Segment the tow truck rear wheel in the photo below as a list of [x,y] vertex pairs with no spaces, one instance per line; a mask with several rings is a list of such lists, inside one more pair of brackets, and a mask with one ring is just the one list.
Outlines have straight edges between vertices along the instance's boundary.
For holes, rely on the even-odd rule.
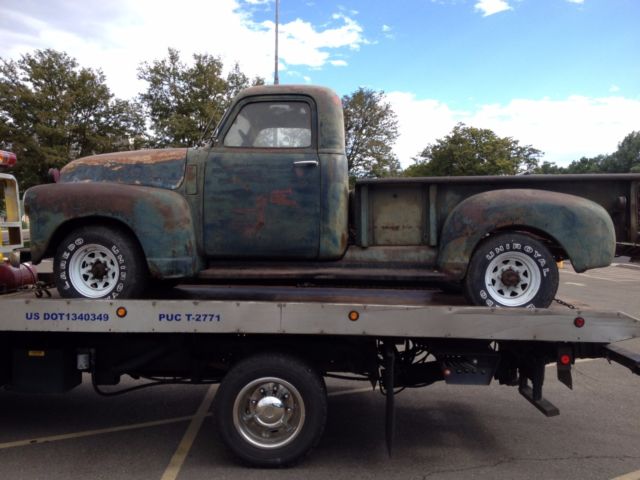
[[539,240],[528,235],[519,233],[501,233],[484,240],[473,254],[465,281],[465,294],[473,305],[512,307],[545,308],[549,306],[555,297],[559,282],[559,274],[555,259],[546,246]]
[[56,286],[61,296],[67,298],[89,298],[93,299],[124,298],[135,298],[143,293],[146,286],[147,272],[139,246],[127,232],[117,228],[94,225],[87,225],[73,231],[65,237],[58,247],[54,260],[54,277]]
[[323,379],[314,369],[298,358],[280,354],[260,354],[246,359],[234,366],[225,376],[217,392],[214,413],[217,428],[225,445],[242,460],[250,465],[260,467],[278,467],[292,464],[308,454],[319,441],[325,427],[327,415],[327,396]]

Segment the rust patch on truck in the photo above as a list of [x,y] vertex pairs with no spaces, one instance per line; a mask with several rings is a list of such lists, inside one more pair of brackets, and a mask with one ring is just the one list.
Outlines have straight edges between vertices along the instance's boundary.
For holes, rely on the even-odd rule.
[[175,189],[182,183],[184,176],[187,152],[186,148],[173,148],[171,149],[147,150],[96,155],[75,160],[64,167],[61,172],[61,183],[84,182],[107,182]]
[[281,190],[275,190],[270,193],[270,203],[276,205],[296,207],[297,203],[290,198],[293,193],[291,188],[287,189]]
[[187,148],[169,148],[167,149],[154,149],[134,151],[108,153],[80,158],[68,164],[62,169],[62,173],[71,173],[78,168],[85,166],[104,166],[112,168],[122,167],[132,164],[154,164],[160,162],[186,158]]

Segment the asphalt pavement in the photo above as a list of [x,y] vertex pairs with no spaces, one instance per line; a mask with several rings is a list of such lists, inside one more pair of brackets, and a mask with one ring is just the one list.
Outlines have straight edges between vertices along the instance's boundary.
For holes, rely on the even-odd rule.
[[[546,418],[522,398],[515,388],[493,385],[486,387],[468,387],[439,384],[420,389],[408,389],[396,397],[396,435],[391,458],[387,454],[384,439],[384,398],[361,382],[329,381],[329,422],[320,444],[300,465],[288,469],[266,470],[242,467],[222,446],[209,416],[215,386],[163,386],[108,399],[95,394],[87,382],[65,395],[24,395],[0,391],[0,479],[110,479],[198,480],[203,479],[355,479],[561,479],[640,479],[640,379],[621,366],[598,360],[578,362],[574,367],[574,387],[572,392],[554,379],[555,369],[548,367],[544,395],[562,411],[559,417]],[[560,299],[579,308],[588,307],[604,310],[620,310],[640,318],[640,266],[621,264],[577,275],[568,266],[561,271]],[[624,342],[640,353],[640,339]]]

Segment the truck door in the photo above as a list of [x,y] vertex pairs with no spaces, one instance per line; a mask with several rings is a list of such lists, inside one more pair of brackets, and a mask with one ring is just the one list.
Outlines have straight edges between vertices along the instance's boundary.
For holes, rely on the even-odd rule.
[[264,98],[248,99],[238,105],[230,115],[230,126],[221,132],[219,145],[210,152],[206,162],[203,201],[203,241],[206,254],[210,257],[302,258],[313,259],[318,257],[320,234],[320,166],[318,160],[315,121],[315,105],[306,97],[297,97],[272,99]]

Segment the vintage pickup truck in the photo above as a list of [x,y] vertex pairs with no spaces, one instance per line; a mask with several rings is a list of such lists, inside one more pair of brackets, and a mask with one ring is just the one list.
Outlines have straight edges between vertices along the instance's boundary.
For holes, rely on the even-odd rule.
[[547,307],[554,299],[558,286],[557,260],[569,259],[577,272],[610,264],[617,250],[636,254],[639,247],[638,211],[640,175],[526,176],[360,180],[350,193],[341,102],[333,91],[317,86],[255,86],[240,93],[224,116],[209,145],[203,148],[151,150],[100,155],[74,160],[63,169],[58,183],[36,186],[26,191],[24,205],[30,220],[32,261],[53,257],[55,282],[62,297],[109,298],[137,298],[151,282],[184,280],[306,283],[322,281],[369,285],[383,281],[461,286],[472,304],[513,307]]

